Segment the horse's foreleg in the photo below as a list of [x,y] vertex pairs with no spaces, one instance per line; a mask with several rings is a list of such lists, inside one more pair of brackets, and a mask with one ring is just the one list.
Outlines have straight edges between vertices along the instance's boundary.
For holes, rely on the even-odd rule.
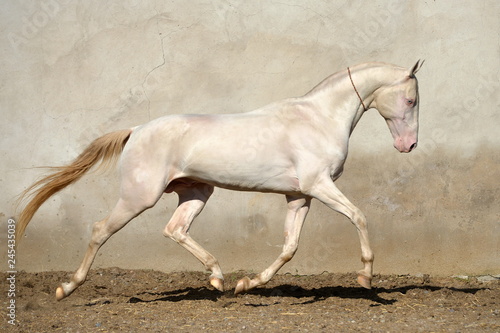
[[311,195],[319,200],[335,211],[339,212],[348,217],[357,229],[361,246],[361,259],[364,265],[364,268],[358,272],[358,283],[365,288],[370,289],[372,280],[374,256],[369,244],[368,232],[367,227],[367,222],[364,214],[345,197],[330,179],[325,177],[325,179],[316,185],[311,192]]
[[85,282],[90,267],[100,247],[116,232],[122,228],[133,218],[143,211],[146,207],[139,209],[131,209],[124,201],[120,199],[109,216],[105,219],[95,223],[93,227],[92,237],[82,263],[71,279],[69,283],[64,283],[56,289],[56,299],[60,300],[68,296],[76,289]]
[[179,197],[179,204],[172,217],[164,229],[164,235],[172,239],[189,251],[212,273],[210,277],[210,282],[213,287],[220,291],[224,291],[223,281],[223,277],[221,269],[216,258],[190,237],[188,232],[191,224],[196,216],[201,212],[211,194],[213,193],[213,186],[206,184],[198,184],[194,186],[181,186],[175,189]]
[[243,293],[258,286],[266,284],[284,264],[291,260],[297,249],[301,230],[310,206],[310,197],[306,197],[295,198],[287,196],[288,206],[288,210],[285,225],[285,240],[282,252],[276,261],[269,267],[253,279],[246,277],[238,281],[235,291],[235,294]]

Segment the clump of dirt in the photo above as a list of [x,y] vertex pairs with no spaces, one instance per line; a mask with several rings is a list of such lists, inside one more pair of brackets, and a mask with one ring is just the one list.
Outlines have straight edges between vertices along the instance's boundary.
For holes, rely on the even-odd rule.
[[[288,274],[278,275],[267,285],[244,295],[236,296],[232,294],[237,281],[246,274],[242,272],[226,274],[225,285],[228,291],[221,293],[208,286],[208,274],[200,272],[186,272],[166,273],[150,270],[127,270],[116,268],[91,270],[86,283],[69,297],[59,302],[55,301],[54,292],[59,283],[68,281],[72,273],[64,272],[18,273],[16,277],[16,311],[15,326],[8,323],[7,300],[2,301],[2,331],[31,332],[46,332],[50,331],[79,332],[97,331],[110,332],[169,331],[196,332],[203,330],[222,332],[252,332],[256,331],[277,332],[287,331],[314,332],[365,331],[378,332],[397,331],[418,332],[442,331],[449,332],[500,332],[500,279],[444,278],[426,276],[375,276],[373,290],[366,290],[356,285],[356,274],[336,274],[326,273],[310,276],[301,276]],[[0,276],[4,282],[8,275],[4,273]],[[4,286],[2,293],[7,296],[7,290]]]

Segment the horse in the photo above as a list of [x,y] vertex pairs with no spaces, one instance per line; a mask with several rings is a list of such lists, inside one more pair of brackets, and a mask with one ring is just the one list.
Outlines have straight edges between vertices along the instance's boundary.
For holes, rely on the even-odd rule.
[[394,146],[399,152],[408,153],[417,147],[418,139],[419,91],[415,75],[424,63],[419,60],[413,67],[407,68],[379,62],[366,63],[342,70],[327,77],[302,97],[288,98],[249,112],[229,114],[193,114],[167,115],[142,125],[109,133],[97,138],[70,164],[53,168],[52,173],[29,186],[20,196],[21,200],[28,201],[19,216],[16,236],[19,240],[39,207],[51,196],[79,179],[95,166],[108,168],[119,159],[120,189],[118,201],[107,217],[93,224],[91,239],[81,264],[69,281],[56,288],[56,299],[61,300],[73,293],[85,281],[92,263],[99,249],[109,238],[142,212],[155,205],[163,194],[174,192],[178,195],[178,206],[163,231],[164,236],[172,239],[191,253],[210,271],[209,282],[216,290],[224,291],[224,278],[217,259],[192,238],[189,233],[190,225],[204,207],[215,187],[232,190],[284,194],[287,201],[283,248],[281,254],[269,267],[253,278],[245,277],[237,282],[234,293],[240,294],[267,283],[283,265],[292,259],[298,247],[300,233],[313,198],[349,218],[359,234],[363,267],[358,273],[357,280],[362,287],[371,289],[374,255],[370,247],[366,219],[363,213],[347,199],[334,183],[341,175],[347,155],[350,135],[363,114],[374,107],[385,120],[394,140]]

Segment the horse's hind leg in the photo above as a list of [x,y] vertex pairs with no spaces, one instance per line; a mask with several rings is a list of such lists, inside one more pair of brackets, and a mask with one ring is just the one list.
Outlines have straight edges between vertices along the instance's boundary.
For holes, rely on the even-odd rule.
[[60,300],[68,296],[77,288],[84,283],[91,265],[100,247],[115,233],[125,226],[133,218],[152,205],[138,205],[137,202],[131,204],[124,200],[120,199],[108,217],[103,220],[99,221],[94,224],[90,243],[84,257],[83,261],[68,283],[64,283],[56,289],[56,299]]
[[285,225],[285,241],[281,255],[278,258],[273,264],[253,279],[246,277],[238,281],[235,291],[235,294],[245,292],[256,287],[267,283],[285,263],[292,259],[297,249],[301,230],[310,206],[311,199],[308,197],[293,197],[287,196],[288,206],[288,210]]
[[179,185],[173,190],[179,195],[179,204],[172,217],[164,229],[164,235],[172,239],[182,246],[195,256],[206,268],[212,272],[210,279],[211,285],[220,291],[223,291],[223,277],[221,269],[216,258],[190,237],[188,232],[191,224],[196,216],[201,212],[211,194],[213,193],[213,186],[200,183],[188,186]]

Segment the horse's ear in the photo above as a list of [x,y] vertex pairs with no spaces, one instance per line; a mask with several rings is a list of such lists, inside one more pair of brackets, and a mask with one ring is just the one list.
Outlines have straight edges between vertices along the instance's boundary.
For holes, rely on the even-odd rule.
[[409,77],[414,77],[415,75],[420,69],[425,61],[426,60],[421,61],[419,59],[409,72]]

